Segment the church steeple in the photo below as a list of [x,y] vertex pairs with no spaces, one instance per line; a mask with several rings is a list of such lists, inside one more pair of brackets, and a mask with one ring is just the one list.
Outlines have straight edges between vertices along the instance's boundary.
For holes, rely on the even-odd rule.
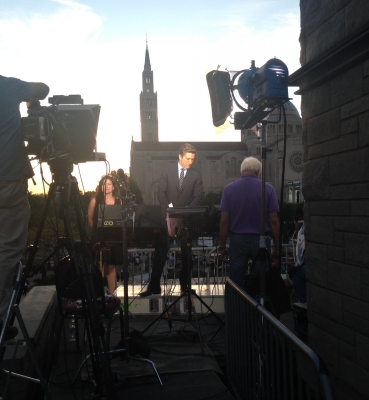
[[158,124],[157,101],[157,93],[154,93],[153,75],[153,71],[151,70],[151,66],[149,53],[147,39],[146,40],[145,60],[144,69],[142,73],[142,91],[140,95],[140,108],[141,130],[141,141],[158,141]]
[[147,39],[146,41],[146,45],[145,60],[145,64],[144,68],[146,69],[146,68],[150,70],[151,70],[150,58],[149,53]]

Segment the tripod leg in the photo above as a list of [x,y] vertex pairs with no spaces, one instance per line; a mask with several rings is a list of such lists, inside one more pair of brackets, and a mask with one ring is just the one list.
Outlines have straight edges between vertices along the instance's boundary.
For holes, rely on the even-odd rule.
[[[49,192],[42,212],[41,221],[38,227],[34,241],[33,245],[28,248],[29,253],[26,265],[23,271],[23,274],[21,278],[20,285],[20,289],[17,294],[16,301],[15,299],[15,304],[19,304],[20,302],[24,287],[27,279],[30,275],[30,271],[32,270],[33,262],[38,249],[38,245],[49,208],[51,200],[54,196],[55,188],[55,183],[53,182],[50,186]],[[10,324],[12,325],[14,321],[15,316],[13,314],[11,317]]]
[[[7,380],[3,395],[4,400],[7,397],[6,392],[9,386],[9,381],[11,377],[13,377],[40,384],[41,385],[47,400],[51,400],[51,395],[49,391],[48,387],[41,368],[38,363],[33,344],[30,339],[25,325],[19,309],[18,305],[12,305],[12,311],[14,316],[16,317],[24,337],[24,341],[26,342],[28,352],[30,356],[37,374],[38,379],[32,377],[19,374],[3,369],[2,373],[7,376]],[[14,301],[14,295],[11,300]],[[17,352],[17,346],[15,350]]]
[[155,364],[150,360],[143,358],[138,358],[130,356],[128,357],[131,359],[133,359],[137,361],[149,364],[153,369],[158,379],[161,386],[163,386],[163,385],[162,381],[158,372]]
[[17,296],[17,295],[20,290],[20,283],[22,275],[22,265],[19,261],[19,263],[17,263],[18,270],[17,271],[17,275],[13,284],[13,288],[9,302],[9,303],[5,316],[3,319],[2,324],[2,328],[0,334],[0,349],[1,357],[0,361],[2,361],[3,353],[3,346],[5,339],[5,333],[10,321],[15,317],[14,313],[12,312],[13,306],[15,303]]
[[178,303],[183,296],[183,295],[179,297],[174,301],[174,302],[169,305],[166,305],[165,308],[161,314],[156,318],[142,331],[141,330],[141,334],[145,333],[147,330],[159,320],[161,319],[163,315],[164,315],[177,303]]
[[195,323],[199,338],[202,354],[205,354],[204,347],[201,334],[200,329],[197,318],[196,310],[195,307],[192,292],[191,294],[191,289],[188,290],[191,307],[191,311],[194,316]]
[[51,400],[51,396],[41,369],[39,365],[30,339],[27,331],[22,317],[20,313],[19,307],[16,305],[14,311],[16,315],[19,324],[22,332],[24,336],[27,346],[29,352],[38,376],[39,378],[39,382],[43,389],[45,394],[45,397],[49,400]]
[[192,293],[192,295],[196,297],[201,304],[207,308],[207,309],[211,314],[212,315],[217,318],[219,322],[224,323],[223,319],[215,312],[211,309],[211,307],[206,304],[202,299],[202,298],[197,295],[196,293]]

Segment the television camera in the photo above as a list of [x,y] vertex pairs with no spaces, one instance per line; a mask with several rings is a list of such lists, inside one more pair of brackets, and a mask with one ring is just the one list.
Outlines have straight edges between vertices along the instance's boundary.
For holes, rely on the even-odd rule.
[[80,95],[56,95],[48,99],[50,106],[40,106],[40,102],[31,103],[28,109],[28,117],[23,117],[21,121],[21,128],[24,142],[27,142],[26,150],[28,155],[33,155],[42,162],[51,160],[66,156],[75,164],[82,162],[98,160],[95,153],[97,130],[100,111],[100,105],[84,105],[83,100]]
[[235,129],[249,129],[257,123],[262,121],[272,110],[288,101],[288,68],[281,60],[274,58],[267,62],[260,68],[255,67],[255,61],[252,59],[250,68],[236,72],[232,75],[227,71],[214,70],[208,73],[206,77],[211,100],[213,125],[217,127],[223,124],[231,113],[233,109],[233,101],[242,112],[234,112],[234,121]]

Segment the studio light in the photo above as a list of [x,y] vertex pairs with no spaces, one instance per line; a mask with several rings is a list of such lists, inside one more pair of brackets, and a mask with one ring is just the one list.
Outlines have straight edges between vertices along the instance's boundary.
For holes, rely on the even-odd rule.
[[277,107],[288,101],[288,67],[280,60],[275,58],[270,60],[260,68],[255,67],[255,61],[251,61],[251,65],[249,69],[242,70],[235,73],[232,78],[228,71],[213,70],[207,74],[207,82],[211,101],[213,122],[214,126],[221,126],[231,114],[233,109],[233,102],[242,111],[233,113],[234,123],[235,129],[249,129],[257,123],[262,121],[272,111]]

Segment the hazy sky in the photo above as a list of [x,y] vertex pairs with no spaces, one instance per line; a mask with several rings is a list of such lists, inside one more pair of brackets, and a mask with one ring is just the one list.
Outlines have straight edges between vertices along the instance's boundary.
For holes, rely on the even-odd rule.
[[[154,89],[158,94],[159,141],[239,141],[240,133],[231,127],[218,133],[212,125],[210,102],[205,73],[217,68],[235,70],[249,68],[251,59],[255,60],[258,68],[273,57],[279,58],[288,66],[290,74],[299,68],[299,35],[300,27],[299,0],[236,0],[229,2],[214,0],[187,0],[182,2],[165,0],[88,0],[79,2],[66,0],[0,0],[0,33],[1,75],[11,76],[30,81],[42,81],[50,86],[50,96],[56,95],[81,94],[85,104],[101,104],[97,150],[105,153],[112,169],[122,168],[129,173],[130,139],[140,140],[139,100],[147,34],[151,64],[154,75]],[[85,190],[94,190],[99,178],[105,171],[105,163],[80,164]],[[298,88],[291,88],[289,94],[297,108],[300,109],[300,98],[292,93]],[[30,190],[36,192],[42,188],[31,185]],[[41,183],[37,166],[36,183]],[[26,117],[26,107],[22,106],[22,115]],[[49,168],[43,165],[45,176]],[[49,105],[46,100],[41,105]],[[78,176],[76,168],[73,174]]]

